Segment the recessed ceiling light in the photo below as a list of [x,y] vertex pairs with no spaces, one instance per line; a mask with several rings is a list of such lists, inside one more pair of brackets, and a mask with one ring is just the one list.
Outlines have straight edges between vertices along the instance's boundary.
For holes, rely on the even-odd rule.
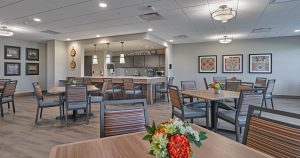
[[297,32],[295,33],[300,32],[300,30],[296,30],[293,32]]
[[65,40],[69,41],[72,39],[68,38]]
[[98,34],[97,36],[96,34],[96,37],[100,37],[102,36]]
[[150,32],[154,30],[152,28],[148,28],[149,33]]
[[173,42],[173,40],[169,40],[169,42]]
[[41,22],[41,19],[39,18],[34,18],[33,20],[37,22]]
[[106,8],[107,6],[107,4],[103,2],[100,2],[99,5],[101,8]]

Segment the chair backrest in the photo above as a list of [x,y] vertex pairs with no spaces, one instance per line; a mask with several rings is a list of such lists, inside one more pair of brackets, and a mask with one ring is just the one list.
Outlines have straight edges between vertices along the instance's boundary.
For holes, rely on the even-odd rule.
[[172,106],[173,107],[175,107],[181,110],[183,109],[182,107],[182,103],[179,93],[178,87],[173,85],[168,85],[168,89],[169,93]]
[[82,77],[75,77],[74,80],[77,84],[83,84],[84,82],[84,78]]
[[103,82],[103,78],[97,78],[99,77],[95,78],[91,78],[91,82],[94,83],[98,83],[96,84],[101,83]]
[[[136,99],[132,100],[120,100],[106,101],[101,104],[100,117],[100,138],[105,137],[124,134],[137,132],[144,131],[145,129],[145,125],[148,125],[148,119],[147,104],[145,99]],[[106,106],[108,105],[122,105],[122,108],[113,108],[107,109]],[[142,106],[137,106],[138,104],[142,104]],[[124,104],[127,105],[125,108],[123,106]],[[132,104],[133,105],[128,105],[128,104]]]
[[241,83],[241,80],[235,80],[228,79],[224,80],[226,81],[225,85],[225,89],[229,91],[237,91],[238,87]]
[[267,82],[267,78],[260,77],[256,77],[255,85],[256,83],[256,85],[260,85],[264,87],[266,86]]
[[13,97],[14,95],[17,84],[17,81],[8,81],[10,82],[6,82],[4,85],[3,92],[2,96],[5,97]]
[[274,79],[269,79],[267,84],[266,91],[267,94],[273,93],[274,88],[276,80]]
[[5,83],[10,81],[10,79],[0,79],[0,86],[4,86]]
[[112,79],[104,79],[103,82],[102,91],[105,92],[105,90],[110,89],[114,88],[113,87]]
[[237,92],[240,92],[242,90],[250,89],[254,88],[254,83],[250,82],[241,82],[239,86],[237,88]]
[[241,90],[237,109],[237,115],[240,116],[246,116],[248,112],[248,109],[250,105],[261,107],[262,107],[264,101],[265,93],[265,89],[259,88],[255,88],[257,89],[251,89]]
[[71,83],[74,79],[75,81],[75,77],[67,77],[66,79],[67,83]]
[[83,84],[89,85],[93,85],[92,84],[91,78],[83,78]]
[[133,90],[134,88],[134,83],[132,78],[124,78],[123,80],[123,84],[124,90]]
[[209,88],[209,85],[208,85],[206,77],[203,78],[206,90],[210,89]]
[[[243,144],[247,145],[247,146],[276,158],[283,158],[300,157],[300,126],[295,124],[287,123],[285,120],[293,119],[296,122],[300,123],[300,115],[298,114],[282,111],[252,106],[250,106],[249,109],[246,126],[244,134]],[[258,112],[261,115],[257,115]]]
[[224,77],[216,76],[214,77],[213,78],[213,82],[218,82],[222,84],[225,84],[226,82],[227,77]]
[[38,100],[42,100],[43,99],[43,95],[42,90],[39,83],[37,82],[33,83],[32,84],[34,89],[35,95],[37,99]]
[[77,84],[75,85],[66,85],[66,103],[83,102],[87,102],[88,98],[87,87],[86,85],[81,85]]
[[197,89],[196,85],[196,81],[181,81],[181,89],[182,91],[189,90],[196,90]]

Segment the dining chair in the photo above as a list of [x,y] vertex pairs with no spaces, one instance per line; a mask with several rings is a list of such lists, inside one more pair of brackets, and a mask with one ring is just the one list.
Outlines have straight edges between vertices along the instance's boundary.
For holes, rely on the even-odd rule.
[[65,109],[66,109],[65,116],[65,125],[67,128],[68,124],[68,111],[71,110],[78,110],[82,109],[84,110],[86,114],[86,120],[88,125],[89,121],[89,108],[87,87],[86,85],[81,85],[77,84],[75,85],[66,85],[66,92],[65,96],[66,100],[65,99],[66,104]]
[[265,102],[265,106],[267,109],[267,100],[270,100],[271,101],[272,109],[274,109],[273,98],[273,92],[275,85],[276,80],[274,79],[269,79],[267,83],[266,91]]
[[230,91],[237,91],[238,87],[241,83],[241,80],[236,80],[226,79],[225,82],[225,90]]
[[84,78],[83,79],[83,84],[88,85],[92,85],[92,82],[90,77],[86,77]]
[[[124,78],[123,81],[123,87],[125,99],[127,95],[132,96],[133,96],[133,99],[137,98],[136,97],[136,95],[138,95],[142,96],[143,94],[143,86],[142,84],[134,83],[134,80],[131,78]],[[129,99],[131,98],[130,96]]]
[[210,86],[207,81],[206,77],[203,78],[203,79],[205,86],[206,90],[209,90]]
[[[193,90],[197,90],[196,81],[181,81],[181,89],[182,91]],[[191,103],[192,101],[193,103],[193,97],[186,95],[182,95],[183,99],[183,102],[185,102],[185,101],[184,99],[189,98]]]
[[[43,110],[44,108],[59,107],[59,109],[60,119],[62,116],[62,111],[64,106],[63,106],[64,104],[61,97],[60,96],[58,100],[56,99],[48,99],[46,100],[43,95],[42,90],[39,83],[38,82],[32,83],[34,90],[35,95],[37,100],[37,109],[36,113],[35,124],[39,123],[38,122],[38,117],[40,114],[40,120],[42,117]],[[39,111],[40,109],[40,113]]]
[[[111,136],[119,135],[137,132],[144,131],[145,131],[145,125],[148,125],[148,112],[147,106],[146,99],[133,99],[129,100],[120,100],[106,101],[102,104],[100,112],[100,138]],[[107,108],[107,106],[113,106],[111,105],[116,105],[120,107],[114,108]],[[142,105],[140,106],[137,105]]]
[[260,77],[256,77],[255,86],[255,88],[261,88],[266,87],[267,82],[267,78]]
[[[168,84],[168,88],[171,102],[172,106],[172,119],[175,116],[182,120],[183,121],[186,119],[190,119],[193,124],[193,119],[200,118],[206,118],[206,127],[207,129],[209,124],[208,111],[208,105],[202,102],[195,102],[187,104],[183,104],[183,102],[179,94],[179,90],[177,86],[169,85]],[[199,108],[194,105],[198,105],[199,104],[204,104],[202,107],[206,106],[204,111],[203,108]]]
[[117,93],[122,93],[122,86],[119,84],[116,85],[116,84],[112,82],[112,79],[104,79],[102,89],[102,93],[103,91],[104,95],[108,94],[110,95],[112,100],[114,100]]
[[15,112],[15,110],[14,95],[17,84],[17,81],[9,81],[4,83],[3,88],[0,94],[0,105],[1,113],[1,117],[4,117],[3,108],[3,104],[7,103],[8,104],[8,108],[10,108],[10,103],[12,103],[13,111],[14,114]]
[[11,81],[10,79],[0,79],[0,86],[4,86],[5,83]]
[[254,83],[250,82],[241,82],[239,86],[238,84],[237,91],[238,92],[240,92],[242,90],[249,89],[253,89],[254,87]]
[[83,84],[84,82],[84,78],[82,77],[75,77],[74,80],[77,84]]
[[251,89],[241,90],[238,102],[236,109],[229,105],[223,102],[217,102],[217,116],[216,123],[214,124],[218,124],[218,120],[219,118],[231,124],[235,125],[236,142],[237,140],[239,143],[241,131],[241,127],[245,127],[246,123],[246,119],[248,112],[248,107],[251,105],[262,107],[264,101],[265,93],[265,89],[260,88],[262,89],[255,88],[257,89]]
[[[251,106],[250,105],[248,113],[246,126],[244,134],[243,144],[249,147],[266,154],[276,158],[300,158],[300,124],[294,124],[288,120],[293,120],[293,122],[300,122],[300,116],[299,114],[259,107]],[[257,115],[258,112],[261,115]]]
[[155,85],[155,103],[157,99],[157,93],[161,94],[160,95],[161,98],[163,94],[166,95],[167,95],[167,100],[169,103],[168,88],[167,86],[169,85],[173,85],[174,77],[169,77],[168,83],[167,84],[164,82],[161,83],[157,85]]
[[95,85],[96,87],[101,89],[101,88],[103,84],[103,78],[99,78],[98,77],[94,78],[91,78],[92,85]]
[[225,85],[227,77],[218,76],[214,76],[213,78],[213,82],[218,82],[224,85]]

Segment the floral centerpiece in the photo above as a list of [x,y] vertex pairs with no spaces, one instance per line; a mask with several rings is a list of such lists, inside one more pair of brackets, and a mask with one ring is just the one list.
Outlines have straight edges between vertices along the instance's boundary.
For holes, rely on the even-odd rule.
[[207,138],[205,132],[198,132],[192,129],[192,127],[186,122],[181,121],[177,119],[172,119],[164,123],[160,123],[157,127],[153,121],[152,126],[145,126],[148,134],[142,139],[150,141],[151,146],[149,154],[150,154],[158,158],[187,158],[194,157],[193,153],[189,144],[192,143],[199,147],[201,146],[201,141]]
[[211,84],[211,88],[214,90],[215,94],[219,94],[221,89],[222,89],[222,84],[219,82],[215,82]]

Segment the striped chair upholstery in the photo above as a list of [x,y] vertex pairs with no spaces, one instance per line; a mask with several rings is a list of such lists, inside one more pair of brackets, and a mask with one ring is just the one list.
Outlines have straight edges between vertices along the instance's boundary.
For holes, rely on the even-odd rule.
[[267,83],[267,78],[259,77],[257,77],[255,83],[255,85],[260,85],[260,87],[265,87]]
[[233,80],[229,79],[231,80],[226,79],[225,88],[226,90],[231,91],[237,91],[238,87],[241,83],[241,80]]
[[83,84],[84,82],[84,78],[82,77],[75,77],[74,80],[77,84]]
[[113,79],[104,79],[102,90],[102,93],[106,94],[104,95],[109,94],[111,97],[111,99],[114,99],[116,95],[116,93],[118,93],[122,92],[122,89],[120,85],[114,85],[113,81],[111,80]]
[[17,84],[17,81],[8,81],[4,83],[3,88],[0,94],[0,103],[1,117],[5,116],[4,115],[3,110],[3,104],[7,103],[8,104],[8,108],[10,108],[10,103],[12,103],[13,109],[13,113],[15,113],[15,110],[14,95]]
[[10,81],[10,79],[0,79],[0,86],[4,86],[5,83]]
[[274,79],[269,79],[267,85],[266,90],[265,105],[267,108],[267,100],[270,100],[271,102],[272,109],[274,109],[273,96],[273,92],[275,85],[276,80]]
[[[206,125],[208,128],[208,120],[209,122],[208,115],[208,104],[207,104],[204,102],[195,102],[188,104],[183,104],[180,97],[178,88],[177,86],[169,85],[168,86],[172,108],[172,119],[175,116],[181,119],[181,120],[190,119],[192,123],[194,118],[206,118]],[[204,104],[199,108],[198,106],[199,104]],[[205,107],[205,110],[202,109],[202,107]]]
[[[101,107],[100,130],[100,137],[106,137],[110,136],[126,134],[131,133],[143,131],[145,130],[145,125],[148,125],[148,121],[147,104],[145,99],[136,99],[134,100],[123,100],[105,101]],[[123,104],[133,104],[134,106],[129,106],[125,108],[123,108],[107,109],[106,106],[113,105],[121,105]],[[142,104],[142,106],[136,106],[138,104]]]
[[[182,91],[189,90],[197,90],[196,83],[196,81],[181,81],[181,89]],[[192,101],[192,97],[184,95],[181,96],[184,98],[191,98],[191,103]]]
[[231,106],[226,104],[223,102],[218,102],[218,108],[217,117],[225,121],[234,125],[235,125],[236,139],[236,141],[239,141],[240,135],[241,134],[239,130],[238,129],[242,127],[245,127],[246,123],[246,120],[248,112],[249,106],[252,105],[260,107],[263,105],[265,93],[265,89],[246,89],[248,90],[243,90],[240,92],[240,96],[238,102],[237,109],[232,108]]
[[250,82],[241,82],[239,86],[237,88],[237,92],[240,92],[242,90],[253,89],[254,88],[254,84]]
[[142,86],[141,84],[134,83],[134,80],[131,78],[124,78],[123,81],[123,86],[124,94],[126,95],[130,95],[132,96],[133,94],[133,98],[136,98],[136,95],[139,95],[143,93]]
[[[262,152],[274,157],[279,158],[300,158],[300,128],[299,124],[297,125],[281,121],[286,119],[291,118],[300,122],[300,115],[298,114],[291,113],[277,110],[262,108],[251,106],[249,109],[246,128],[243,143],[244,144],[254,149]],[[281,117],[286,118],[279,121],[274,119],[274,116]],[[257,113],[261,113],[263,115],[254,115]],[[270,115],[264,115],[265,113]]]

